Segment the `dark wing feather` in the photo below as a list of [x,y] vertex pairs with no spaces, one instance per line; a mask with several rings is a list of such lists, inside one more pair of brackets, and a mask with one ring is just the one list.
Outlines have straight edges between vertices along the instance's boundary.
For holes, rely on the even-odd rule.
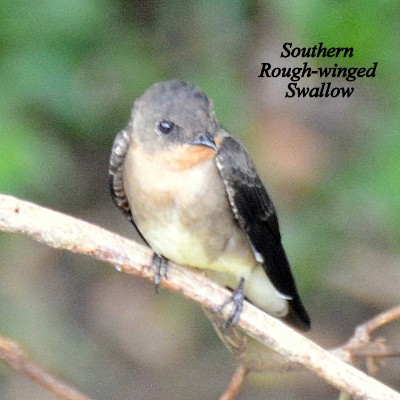
[[298,294],[293,276],[282,244],[276,212],[263,184],[259,177],[251,160],[245,149],[237,140],[230,136],[225,136],[221,143],[216,158],[217,167],[223,180],[234,215],[240,226],[245,232],[251,244],[257,260],[261,262],[268,277],[279,292],[290,301],[291,308],[294,313],[292,317],[294,323],[305,329],[309,327],[310,321]]
[[123,181],[123,173],[124,163],[130,144],[130,138],[128,132],[123,129],[116,137],[114,141],[110,157],[109,166],[109,187],[113,201],[126,217],[133,225],[139,235],[147,245],[147,242],[137,227],[135,223],[130,209],[128,200],[125,193]]

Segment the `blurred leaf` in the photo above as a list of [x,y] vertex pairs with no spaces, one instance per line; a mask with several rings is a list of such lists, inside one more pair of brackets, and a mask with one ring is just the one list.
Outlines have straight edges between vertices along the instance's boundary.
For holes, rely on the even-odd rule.
[[74,167],[71,159],[65,147],[55,140],[37,132],[22,123],[17,124],[0,121],[0,139],[1,143],[0,148],[0,191],[18,196],[27,197],[31,194],[40,198],[44,198],[48,196],[54,198],[58,198],[64,194],[63,182],[72,172]]

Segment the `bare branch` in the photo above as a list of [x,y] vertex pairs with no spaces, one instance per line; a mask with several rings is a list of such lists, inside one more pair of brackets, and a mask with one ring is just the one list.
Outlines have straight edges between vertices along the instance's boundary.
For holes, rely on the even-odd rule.
[[373,375],[376,374],[378,368],[377,363],[385,360],[390,357],[400,357],[400,348],[394,348],[388,345],[383,338],[372,339],[371,335],[374,331],[383,326],[400,318],[400,306],[389,309],[357,327],[353,336],[342,346],[333,351],[341,358],[354,364],[356,358],[363,358],[365,359],[368,372]]
[[46,388],[48,391],[61,399],[68,400],[90,400],[90,398],[78,392],[77,390],[57,379],[43,369],[27,359],[18,345],[14,342],[0,336],[0,358],[11,368],[22,375]]
[[357,327],[354,337],[361,341],[369,341],[371,333],[377,329],[397,319],[400,319],[400,306],[396,306],[382,313],[371,319],[365,323]]
[[[6,195],[0,195],[0,230],[24,234],[52,247],[88,255],[111,264],[120,266],[119,270],[151,280],[155,277],[151,264],[152,254],[150,250],[131,241],[96,226]],[[245,302],[238,326],[252,337],[284,356],[288,361],[301,364],[339,389],[359,398],[376,400],[391,399],[400,399],[400,394],[331,354],[275,318],[268,315],[250,304]],[[215,283],[187,268],[171,263],[167,280],[163,279],[161,284],[199,303],[208,310],[214,309],[230,296],[229,292]],[[227,317],[230,310],[223,310],[222,316]]]
[[245,378],[249,372],[249,371],[243,364],[239,364],[228,386],[223,394],[220,398],[219,400],[231,400],[235,399],[243,383]]

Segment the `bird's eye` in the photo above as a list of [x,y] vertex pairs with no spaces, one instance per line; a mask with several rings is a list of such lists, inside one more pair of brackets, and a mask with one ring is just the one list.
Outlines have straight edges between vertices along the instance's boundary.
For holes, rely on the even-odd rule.
[[161,133],[166,135],[170,133],[173,129],[175,125],[173,122],[166,120],[161,120],[158,124],[158,128]]

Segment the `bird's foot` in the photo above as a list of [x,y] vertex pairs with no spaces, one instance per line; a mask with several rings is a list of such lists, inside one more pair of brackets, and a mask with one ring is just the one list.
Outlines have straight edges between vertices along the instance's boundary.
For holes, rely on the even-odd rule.
[[168,259],[157,253],[154,253],[152,260],[152,265],[155,270],[154,282],[157,294],[159,291],[160,283],[162,278],[169,279],[167,278],[168,266]]
[[243,285],[244,287],[244,278],[241,278],[238,287],[233,292],[231,296],[221,305],[213,310],[213,313],[220,313],[228,304],[232,304],[232,310],[228,318],[223,325],[223,330],[226,330],[230,326],[234,326],[238,321],[243,308],[244,294]]

